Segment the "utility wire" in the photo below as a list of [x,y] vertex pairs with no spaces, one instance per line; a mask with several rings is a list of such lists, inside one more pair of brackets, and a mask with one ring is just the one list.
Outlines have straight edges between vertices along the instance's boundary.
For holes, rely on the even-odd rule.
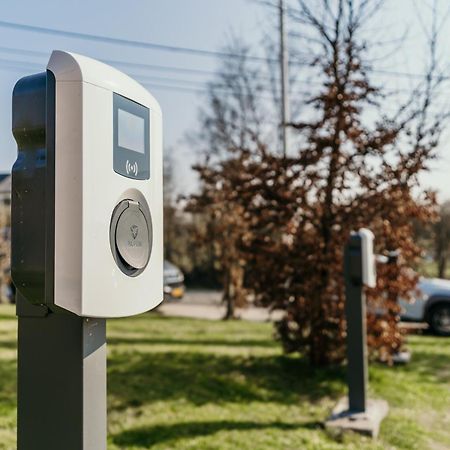
[[[140,63],[119,60],[101,59],[106,63],[114,66],[135,68],[139,70],[175,73],[183,73],[193,75],[204,75],[212,76],[217,75],[217,72],[211,70],[197,69],[190,68]],[[23,49],[0,46],[0,53],[5,53],[13,55],[18,55],[39,57],[48,58],[50,52]],[[392,89],[383,91],[388,94],[397,94],[400,92],[410,93],[412,89],[401,88],[397,89]],[[306,80],[302,82],[306,87],[313,85],[321,86],[323,83],[316,80]],[[1,60],[5,63],[28,64],[32,64],[32,61]],[[268,81],[272,78],[261,74],[256,77],[262,80]],[[179,81],[183,83],[197,83],[193,80],[172,80],[175,81]],[[304,91],[298,91],[298,93],[305,94],[310,94],[312,90],[308,89]],[[133,75],[135,78],[145,76],[143,75]],[[399,75],[403,74],[400,72],[395,72],[395,74]],[[270,86],[266,89],[272,93]],[[384,73],[386,72],[380,69],[380,72]],[[394,73],[388,71],[385,74]],[[164,81],[173,81],[164,79]],[[447,94],[445,91],[443,94]]]
[[[186,86],[190,86],[184,90],[190,93],[200,92],[205,93],[210,92],[212,87],[217,92],[230,93],[232,88],[220,83],[196,80],[179,79],[163,77],[151,76],[144,74],[127,73],[127,74],[142,83],[160,89],[168,89],[171,87],[181,93]],[[42,65],[37,62],[0,58],[0,62],[1,68],[9,70],[42,70],[44,63]],[[140,63],[129,63],[124,61],[114,60],[104,60],[104,62],[115,65],[122,65],[128,67],[144,68],[152,71],[155,67],[159,70],[170,72],[179,73],[179,68],[168,66],[156,66]],[[16,49],[0,46],[0,53],[19,54],[29,56],[44,57],[48,58],[48,52],[20,49]],[[409,94],[414,90],[407,89],[382,90],[385,94],[394,95],[399,95],[403,92]],[[311,96],[311,89],[296,90],[291,90],[291,94]],[[304,82],[307,88],[311,85],[323,86],[320,81],[309,80]],[[269,93],[273,96],[274,93],[271,86],[265,86],[261,85],[259,90]],[[440,95],[446,96],[450,93],[441,91]],[[185,86],[172,85],[173,83],[180,83]],[[280,92],[275,92],[276,97],[280,95]],[[215,72],[206,72],[209,74],[215,74]],[[262,98],[273,99],[259,95]]]
[[[176,72],[204,76],[204,75],[213,76],[217,74],[217,71],[204,69],[198,69],[175,66],[171,66],[150,64],[125,61],[121,60],[115,60],[98,58],[103,62],[113,66],[130,67],[138,69],[165,72]],[[37,51],[33,50],[29,50],[7,47],[0,46],[0,52],[15,55],[19,55],[39,57],[49,58],[50,52]],[[270,80],[270,77],[259,74],[256,78],[261,79]]]
[[[128,73],[129,76],[135,79],[144,86],[160,90],[181,92],[189,94],[208,94],[212,90],[216,93],[220,93],[229,94],[233,92],[232,87],[223,84],[211,82],[202,82],[198,80],[188,80],[154,76],[149,76],[138,74]],[[37,63],[0,58],[0,70],[11,70],[20,72],[25,71],[42,71],[42,65]],[[273,101],[273,91],[269,88],[262,88],[260,92],[256,94],[260,99],[264,99],[269,101]],[[294,95],[301,95],[306,98],[312,94],[312,90],[301,90],[295,89],[290,93]],[[389,93],[398,95],[401,93],[393,90]],[[276,91],[275,95],[279,97],[280,93]],[[312,84],[321,85],[318,81]],[[272,94],[270,95],[264,95],[264,92]],[[444,92],[440,94],[446,95]],[[181,83],[183,86],[178,85]]]
[[[209,88],[213,87],[215,92],[221,92],[229,95],[232,89],[222,84],[208,84],[193,80],[182,80],[170,78],[157,77],[137,75],[138,74],[128,74],[145,87],[150,87],[154,89],[169,90],[180,92],[195,94],[201,93],[205,94],[210,92]],[[42,70],[42,66],[36,63],[32,63],[1,59],[0,57],[0,69],[19,71],[36,70]],[[274,98],[267,96],[259,95],[259,98],[270,100]],[[182,86],[171,84],[170,83],[183,83],[188,85]]]
[[[158,83],[136,79],[145,87],[154,90],[159,90],[171,92],[176,92],[184,94],[197,96],[200,94],[207,94],[209,91],[207,86],[201,87],[178,86],[176,85],[164,83]],[[0,60],[0,70],[4,69],[17,71],[30,70],[30,66],[27,67],[24,65],[29,63],[21,63],[17,64],[11,63],[7,60]],[[230,94],[231,90],[224,87],[216,86],[215,88],[216,92],[221,92],[225,94]],[[384,109],[393,112],[397,112],[398,110],[392,107],[384,107]],[[273,100],[273,97],[258,95],[259,98],[270,100]],[[35,64],[33,70],[40,70],[42,66]],[[279,125],[279,122],[269,122],[273,125]]]
[[[208,92],[210,87],[216,90],[221,90],[229,92],[232,88],[220,83],[206,82],[198,80],[193,80],[179,79],[164,77],[152,76],[132,73],[128,73],[129,76],[143,84],[149,84],[149,82],[163,82],[165,87],[170,86],[166,83],[179,83],[194,86],[188,91],[197,92],[200,90],[203,92]],[[21,61],[10,59],[6,59],[0,58],[0,69],[9,69],[22,71],[33,70],[43,70],[43,66],[37,62]],[[182,89],[182,87],[174,87],[177,89]]]
[[[10,22],[4,21],[0,21],[0,27],[6,28],[52,35],[57,35],[66,37],[107,43],[110,44],[130,46],[138,48],[166,51],[209,57],[234,58],[242,58],[244,55],[231,52],[225,52],[194,48],[177,46],[148,42],[103,36],[78,32],[50,28]],[[254,55],[245,55],[246,59],[262,62],[263,61],[276,63],[278,60]]]
[[[245,57],[248,60],[256,62],[264,62],[274,64],[278,64],[278,60],[262,56],[209,50],[196,48],[170,45],[111,37],[51,28],[4,21],[0,21],[0,27],[5,28],[45,34],[62,36],[70,38],[100,42],[111,44],[129,46],[137,48],[166,51],[207,57],[240,59]],[[411,73],[399,71],[393,71],[385,69],[374,69],[372,72],[396,77],[425,79],[426,74]],[[291,65],[308,66],[309,62],[294,61]],[[450,77],[445,77],[445,79],[450,79]]]

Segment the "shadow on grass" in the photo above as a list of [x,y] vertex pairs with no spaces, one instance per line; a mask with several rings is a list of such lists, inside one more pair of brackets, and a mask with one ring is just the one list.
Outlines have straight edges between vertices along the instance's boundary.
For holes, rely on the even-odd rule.
[[114,443],[120,446],[127,448],[130,446],[144,446],[148,448],[152,446],[163,442],[193,438],[210,435],[223,431],[239,431],[262,430],[273,428],[280,430],[293,430],[301,428],[308,429],[317,429],[321,427],[321,424],[317,422],[311,422],[295,424],[290,423],[276,422],[262,423],[250,422],[218,421],[216,422],[194,422],[178,423],[171,425],[160,425],[149,427],[138,428],[124,431],[113,438]]
[[279,347],[279,343],[275,341],[271,341],[266,339],[244,339],[240,340],[214,339],[181,339],[159,338],[136,338],[112,337],[108,339],[108,344],[113,345],[184,345],[191,346],[195,345],[200,346],[214,346],[247,347],[255,347],[274,348]]
[[3,321],[16,321],[17,319],[18,318],[14,315],[10,315],[0,314],[0,320]]
[[0,349],[13,349],[13,350],[17,348],[17,340],[0,340]]
[[437,383],[447,383],[450,378],[450,356],[448,353],[419,351],[415,350],[412,355],[412,362],[401,367],[401,370],[408,373],[414,374],[418,379],[425,380]]
[[250,357],[230,355],[220,355],[190,352],[175,352],[146,354],[136,352],[124,354],[113,354],[109,362],[109,391],[119,402],[119,408],[133,407],[160,400],[175,399],[184,399],[196,405],[226,402],[270,401],[285,404],[295,404],[303,399],[314,401],[325,396],[335,397],[343,392],[345,381],[345,371],[341,368],[314,370],[303,360],[286,356],[266,356]]
[[16,405],[16,390],[17,386],[16,379],[16,372],[17,368],[16,361],[8,360],[2,360],[0,364],[0,411],[15,409]]

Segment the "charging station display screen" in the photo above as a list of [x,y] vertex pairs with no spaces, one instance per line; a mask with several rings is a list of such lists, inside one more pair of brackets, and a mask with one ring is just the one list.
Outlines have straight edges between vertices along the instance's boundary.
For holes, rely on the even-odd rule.
[[150,112],[148,108],[130,99],[114,93],[113,102],[113,151],[114,155],[113,162],[115,172],[128,178],[144,180],[150,178]]
[[145,122],[143,118],[128,112],[119,108],[118,111],[118,146],[141,153],[145,153]]

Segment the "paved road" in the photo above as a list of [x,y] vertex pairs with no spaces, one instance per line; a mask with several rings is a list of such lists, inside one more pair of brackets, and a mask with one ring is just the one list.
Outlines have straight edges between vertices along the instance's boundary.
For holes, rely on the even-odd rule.
[[[181,300],[173,301],[165,301],[158,311],[167,316],[172,316],[196,318],[214,320],[221,320],[225,314],[225,307],[221,301],[221,291],[205,290],[187,290],[185,297]],[[271,313],[264,308],[250,306],[244,309],[238,309],[237,314],[240,319],[260,322],[280,320],[283,311],[275,311]],[[413,333],[422,332],[428,328],[427,324],[419,323],[412,323],[404,322],[399,325],[407,329],[409,333]]]
[[[226,310],[221,301],[221,292],[217,291],[201,290],[188,290],[185,296],[182,300],[172,301],[165,301],[158,310],[164,315],[171,316],[188,317],[215,320],[219,320],[223,318]],[[264,321],[277,320],[280,316],[282,312],[274,312],[271,314],[266,308],[254,307],[251,306],[247,308],[237,310],[237,316],[244,320],[264,322]]]

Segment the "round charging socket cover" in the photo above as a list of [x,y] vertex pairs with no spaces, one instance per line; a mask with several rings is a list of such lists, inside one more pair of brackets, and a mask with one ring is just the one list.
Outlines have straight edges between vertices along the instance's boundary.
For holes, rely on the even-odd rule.
[[148,263],[150,258],[152,246],[152,232],[151,219],[143,210],[138,202],[131,200],[123,200],[115,208],[111,219],[110,236],[111,249],[116,263],[123,273],[129,276],[136,276],[144,270]]

